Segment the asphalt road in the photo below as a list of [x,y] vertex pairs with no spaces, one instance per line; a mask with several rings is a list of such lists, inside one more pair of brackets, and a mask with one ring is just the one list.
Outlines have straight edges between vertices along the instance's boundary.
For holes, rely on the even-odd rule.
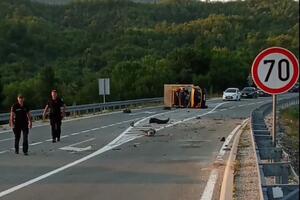
[[[243,99],[238,102],[224,102],[220,100],[213,100],[208,102],[208,109],[199,110],[191,109],[180,109],[164,110],[160,107],[135,110],[130,114],[120,112],[67,121],[63,121],[61,142],[51,144],[50,129],[49,124],[33,128],[30,132],[29,156],[19,155],[14,154],[13,145],[13,134],[9,132],[0,132],[0,199],[9,200],[57,200],[61,199],[68,200],[96,199],[107,200],[122,199],[126,200],[155,199],[164,200],[173,199],[204,199],[203,195],[209,180],[213,163],[222,145],[220,138],[228,136],[233,129],[245,119],[249,117],[251,111],[263,103],[271,102],[270,96],[256,99]],[[172,119],[168,124],[150,126],[148,122],[150,116]],[[156,137],[145,137],[142,130],[147,130],[151,127],[157,130]],[[279,98],[285,98],[296,94],[281,95]],[[131,122],[135,122],[134,127],[129,126]]]

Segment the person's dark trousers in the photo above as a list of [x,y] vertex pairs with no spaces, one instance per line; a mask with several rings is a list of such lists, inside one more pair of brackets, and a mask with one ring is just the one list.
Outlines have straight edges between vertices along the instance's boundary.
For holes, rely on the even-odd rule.
[[59,119],[50,119],[51,129],[52,135],[52,139],[55,140],[57,139],[58,141],[60,140],[61,130],[61,120]]
[[21,131],[23,134],[23,151],[24,153],[28,153],[28,135],[29,131],[28,127],[15,127],[13,130],[13,131],[15,135],[15,152],[18,153],[19,153],[19,144],[21,136]]

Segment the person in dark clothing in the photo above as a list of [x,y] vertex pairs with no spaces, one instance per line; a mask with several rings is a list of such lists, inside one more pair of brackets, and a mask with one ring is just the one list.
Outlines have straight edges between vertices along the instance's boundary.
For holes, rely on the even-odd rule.
[[181,89],[179,92],[179,104],[180,108],[181,108],[185,107],[184,103],[185,105],[185,90],[186,89],[182,88]]
[[201,109],[202,108],[208,108],[208,106],[206,104],[206,96],[207,92],[205,88],[202,90],[203,95],[202,93]]
[[21,131],[23,134],[23,151],[24,155],[28,155],[28,140],[29,128],[32,128],[32,120],[29,108],[28,108],[24,102],[24,98],[22,95],[18,95],[17,99],[17,103],[13,104],[11,108],[10,121],[10,126],[13,130],[15,137],[15,153],[19,155],[19,143],[21,136]]
[[[51,128],[52,138],[52,142],[55,143],[56,141],[60,141],[61,129],[62,119],[64,118],[65,114],[66,107],[63,101],[59,96],[58,98],[57,92],[56,90],[52,90],[51,93],[51,98],[48,102],[44,110],[43,114],[43,118],[45,118],[48,111],[49,109],[49,116]],[[63,109],[61,112],[61,107],[63,107]]]

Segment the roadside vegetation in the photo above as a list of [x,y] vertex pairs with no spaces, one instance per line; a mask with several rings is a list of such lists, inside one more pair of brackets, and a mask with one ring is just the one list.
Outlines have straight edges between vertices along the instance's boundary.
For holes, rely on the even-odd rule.
[[97,0],[79,1],[63,6],[53,6],[36,3],[25,0],[0,0],[0,112],[7,112],[10,106],[15,100],[17,93],[24,93],[31,108],[39,108],[43,107],[48,97],[51,88],[57,88],[68,105],[99,102],[101,99],[98,94],[98,78],[111,77],[111,95],[107,96],[107,101],[163,96],[163,83],[193,83],[206,88],[209,93],[219,93],[227,87],[243,87],[247,84],[247,80],[253,59],[262,49],[272,46],[283,46],[299,56],[299,3],[292,0],[249,0],[224,3],[218,2],[212,3],[198,2],[190,0],[164,0],[154,4],[136,3],[124,0]]
[[284,130],[284,134],[282,138],[282,143],[284,147],[284,148],[290,156],[291,160],[292,158],[292,163],[295,169],[299,176],[299,105],[295,106],[293,106],[288,108],[281,111],[280,116],[280,124]]

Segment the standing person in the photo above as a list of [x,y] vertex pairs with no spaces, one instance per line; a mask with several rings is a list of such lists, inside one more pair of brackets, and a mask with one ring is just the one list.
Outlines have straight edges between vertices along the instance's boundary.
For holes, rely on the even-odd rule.
[[24,155],[28,155],[28,141],[29,127],[31,130],[32,126],[32,120],[29,108],[28,108],[24,102],[24,97],[20,94],[17,98],[17,103],[13,104],[11,108],[10,119],[10,126],[13,130],[15,137],[15,153],[19,155],[19,143],[21,136],[21,131],[23,134],[23,151]]
[[[43,113],[43,118],[47,117],[46,116],[46,114],[50,109],[49,116],[51,128],[52,138],[52,142],[55,143],[56,141],[60,141],[61,129],[62,119],[64,118],[65,114],[66,107],[63,101],[58,95],[56,90],[52,90],[51,93],[51,97],[46,106]],[[63,107],[63,111],[61,111],[61,107]]]

